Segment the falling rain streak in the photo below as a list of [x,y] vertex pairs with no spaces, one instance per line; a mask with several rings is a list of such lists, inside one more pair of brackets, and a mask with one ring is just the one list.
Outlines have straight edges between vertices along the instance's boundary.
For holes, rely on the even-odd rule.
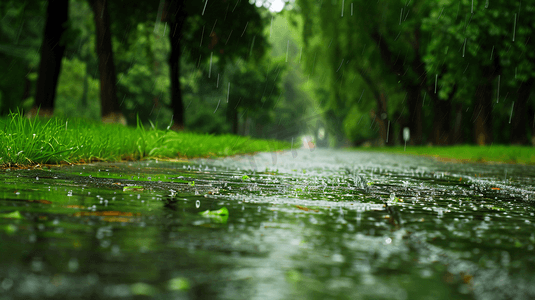
[[249,56],[253,53],[252,52],[254,45],[256,36],[253,36],[253,37],[250,49]]
[[435,87],[434,92],[436,95],[437,88],[438,74],[436,74],[435,77]]
[[338,72],[339,71],[344,61],[344,59],[342,59],[341,63],[337,70],[335,71]]
[[270,32],[270,39],[272,37],[272,33],[273,21],[273,17],[274,19],[273,15],[271,19]]
[[467,38],[464,39],[463,50],[462,56],[464,59],[465,55],[465,51],[467,40]]
[[363,94],[365,90],[364,88],[360,96],[358,101],[357,102],[357,103],[361,103],[360,102],[363,96]]
[[351,16],[353,16],[353,3],[351,3]]
[[494,46],[493,46],[491,51],[490,60],[492,60],[493,56]]
[[422,107],[424,107],[426,97],[427,93],[425,91],[424,96],[422,103]]
[[288,58],[289,46],[289,39],[287,42],[287,46],[286,57],[285,62],[288,62]]
[[211,52],[210,60],[209,73],[208,78],[211,78],[212,62],[213,52]]
[[497,101],[496,103],[500,102],[499,101],[499,99],[500,85],[501,75],[498,75],[498,79],[497,94]]
[[203,46],[202,45],[203,38],[204,34],[204,31],[205,27],[203,26],[201,37],[201,39],[199,47]]
[[221,100],[220,98],[218,101],[218,103],[215,110],[214,109],[214,114],[215,114],[220,104]]
[[228,42],[233,31],[234,30],[231,30],[228,37],[226,42],[225,43],[226,46]]
[[512,117],[514,105],[515,102],[513,100],[511,109],[510,113],[509,124],[511,124]]
[[227,104],[229,102],[230,88],[230,82],[228,83],[227,98]]
[[343,17],[344,11],[344,3],[345,5],[344,0],[342,0],[341,16],[342,17]]
[[208,0],[206,0],[205,3],[203,10],[202,15],[204,15]]
[[386,139],[386,143],[388,143],[389,137],[390,122],[390,120],[388,121],[387,134]]
[[516,23],[517,15],[515,12],[514,17],[514,23],[513,32],[513,36],[512,40],[513,42],[515,41],[516,29]]
[[247,22],[243,31],[240,37],[244,37],[243,36],[247,28],[248,24],[248,22]]

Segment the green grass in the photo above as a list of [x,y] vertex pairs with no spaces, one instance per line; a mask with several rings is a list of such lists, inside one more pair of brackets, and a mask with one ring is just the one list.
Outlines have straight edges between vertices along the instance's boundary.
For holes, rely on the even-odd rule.
[[432,156],[442,160],[452,160],[470,162],[514,163],[521,164],[535,164],[535,148],[530,146],[519,146],[497,145],[484,146],[466,145],[460,145],[458,146],[407,146],[405,150],[403,146],[391,147],[358,148],[355,150],[366,151],[396,153],[414,155]]
[[289,143],[271,140],[259,140],[246,137],[230,135],[216,135],[168,131],[152,129],[147,130],[139,124],[136,128],[128,127],[117,124],[106,124],[80,119],[56,118],[40,118],[28,119],[17,113],[13,113],[6,117],[0,118],[0,166],[4,167],[40,164],[75,163],[80,163],[92,161],[106,161],[135,160],[149,158],[187,158],[211,156],[223,156],[264,151],[273,151],[291,148]]

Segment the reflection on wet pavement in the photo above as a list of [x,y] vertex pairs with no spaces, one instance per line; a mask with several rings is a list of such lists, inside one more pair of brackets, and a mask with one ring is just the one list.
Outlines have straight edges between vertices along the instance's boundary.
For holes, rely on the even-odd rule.
[[0,299],[116,298],[151,297],[165,299],[486,299],[529,299],[535,297],[535,227],[535,167],[524,166],[441,163],[429,158],[315,149],[215,159],[201,159],[178,163],[150,161],[112,164],[104,163],[35,170],[8,170],[0,172]]

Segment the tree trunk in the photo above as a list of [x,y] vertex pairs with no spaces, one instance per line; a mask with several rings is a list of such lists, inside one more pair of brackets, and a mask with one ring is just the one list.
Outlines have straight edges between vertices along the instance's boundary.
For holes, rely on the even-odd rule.
[[464,137],[462,125],[463,123],[463,117],[462,119],[463,112],[463,108],[464,108],[462,103],[458,103],[455,107],[455,115],[453,131],[453,137],[452,144],[460,144],[464,142]]
[[373,116],[378,116],[374,119],[378,122],[380,133],[381,138],[386,145],[394,145],[394,139],[390,130],[392,130],[390,119],[387,112],[387,102],[386,98],[383,93],[379,93],[379,88],[375,82],[361,66],[357,65],[356,68],[359,73],[361,77],[367,84],[371,89],[373,94],[376,101],[377,109],[377,113],[372,112]]
[[510,143],[524,145],[528,144],[528,134],[527,129],[529,125],[527,123],[527,102],[535,79],[531,78],[524,82],[521,82],[520,86],[517,91],[516,96],[516,100],[513,104],[513,109],[511,119],[511,128]]
[[60,73],[62,60],[65,50],[65,45],[60,44],[60,40],[65,30],[64,23],[68,21],[68,0],[49,0],[47,10],[47,17],[41,49],[40,59],[37,83],[35,101],[33,108],[29,113],[29,116],[35,116],[39,110],[39,115],[49,116],[53,114],[56,89]]
[[422,101],[420,98],[420,88],[417,86],[408,86],[404,88],[407,92],[406,100],[408,105],[409,113],[409,118],[408,123],[410,131],[410,138],[409,143],[412,145],[418,145],[422,144],[423,138],[423,129],[422,106]]
[[372,110],[372,117],[377,124],[380,133],[381,145],[394,145],[394,140],[393,131],[391,133],[392,125],[388,117],[387,111],[386,109],[387,105],[386,103],[386,99],[383,93],[378,96],[374,94],[376,99],[377,109],[377,114]]
[[238,111],[236,110],[235,109],[233,113],[232,126],[232,133],[237,135],[238,134],[239,122],[238,115]]
[[433,128],[432,141],[434,145],[446,145],[450,144],[450,131],[451,109],[451,101],[437,99],[434,103]]
[[123,115],[117,97],[117,93],[116,84],[117,82],[113,56],[110,27],[110,20],[106,0],[88,0],[93,10],[97,36],[96,47],[96,53],[99,59],[100,88],[101,112],[102,121],[106,123],[119,123],[126,124],[126,120]]
[[479,84],[476,90],[475,97],[474,109],[472,118],[474,126],[473,128],[474,132],[474,140],[476,144],[480,145],[484,145],[492,143],[493,138],[492,131],[492,117],[491,113],[492,107],[492,87],[490,81],[486,81],[483,83]]
[[532,146],[535,146],[535,109],[531,104],[528,108],[528,124],[531,129],[531,141],[530,141]]
[[173,113],[173,129],[179,131],[184,129],[184,107],[180,84],[180,76],[181,40],[184,23],[187,16],[184,7],[184,0],[167,0],[165,6],[164,13],[162,16],[162,21],[168,21],[170,26],[169,37],[171,48],[169,59],[171,87],[171,106]]

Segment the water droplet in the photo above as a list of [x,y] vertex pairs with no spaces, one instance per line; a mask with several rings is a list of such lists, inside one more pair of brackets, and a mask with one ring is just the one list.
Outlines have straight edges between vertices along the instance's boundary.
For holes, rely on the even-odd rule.
[[79,264],[77,258],[71,258],[68,263],[68,268],[70,272],[76,272],[78,270],[79,266]]

